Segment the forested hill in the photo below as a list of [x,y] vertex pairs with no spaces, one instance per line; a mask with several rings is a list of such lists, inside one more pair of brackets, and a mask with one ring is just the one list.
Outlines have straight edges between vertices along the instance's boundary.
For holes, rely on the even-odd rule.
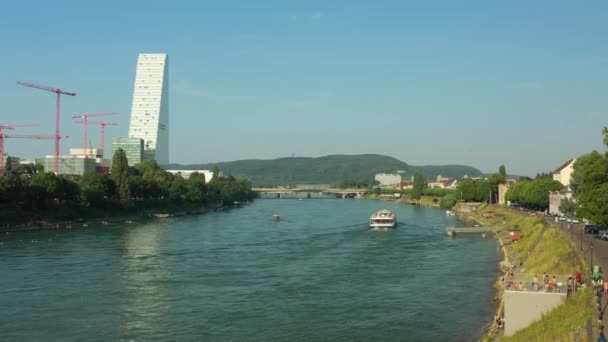
[[419,171],[428,179],[434,179],[439,175],[446,177],[460,178],[466,174],[471,177],[481,176],[482,172],[475,168],[461,165],[425,166],[413,166],[392,157],[374,154],[365,154],[363,155],[332,155],[315,158],[295,157],[270,160],[245,160],[207,164],[186,165],[174,164],[168,165],[168,169],[181,169],[185,170],[202,169],[212,169],[216,164],[224,175],[240,175],[248,177],[256,186],[267,186],[305,184],[333,184],[347,179],[354,180],[370,180],[378,173],[389,173],[404,171],[402,175],[403,179],[409,179],[414,172]]

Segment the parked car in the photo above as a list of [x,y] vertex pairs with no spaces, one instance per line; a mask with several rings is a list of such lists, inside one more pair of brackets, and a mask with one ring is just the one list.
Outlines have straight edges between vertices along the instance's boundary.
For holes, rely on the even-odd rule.
[[575,224],[578,224],[579,222],[579,220],[575,218],[576,219],[574,219],[571,221]]
[[571,218],[567,218],[566,221],[568,223],[572,223],[572,219]]
[[597,235],[598,238],[604,240],[608,241],[608,231],[602,231],[601,233]]
[[562,216],[560,217],[559,218],[560,221],[565,221],[566,219],[566,218]]
[[584,226],[584,229],[585,233],[592,233],[593,229],[594,230],[598,231],[597,230],[596,226],[592,224],[588,224]]

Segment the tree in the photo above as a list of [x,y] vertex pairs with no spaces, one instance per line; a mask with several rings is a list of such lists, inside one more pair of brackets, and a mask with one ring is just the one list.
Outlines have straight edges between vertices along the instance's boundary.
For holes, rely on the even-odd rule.
[[212,175],[212,180],[219,180],[221,176],[220,170],[218,166],[216,164],[213,168]]
[[525,179],[521,179],[510,187],[507,191],[505,195],[506,199],[511,202],[515,204],[516,203],[521,205],[523,202],[524,193],[530,185],[532,181],[531,179],[527,179],[523,178]]
[[207,199],[207,190],[205,182],[205,175],[197,172],[193,172],[186,183],[186,192],[185,196],[188,201],[198,203],[204,203]]
[[547,173],[541,172],[542,173],[537,173],[536,177],[535,178],[535,179],[542,178],[553,178],[552,173],[548,172]]
[[487,180],[479,181],[476,188],[475,199],[478,202],[486,202],[490,203],[493,198],[493,183]]
[[[603,155],[593,150],[592,152],[577,159],[571,181],[571,187],[578,201],[577,216],[586,218],[595,223],[599,223],[608,226],[608,195],[608,153]],[[603,141],[608,148],[608,128],[604,127],[602,131],[603,136]]]
[[579,207],[577,214],[588,219],[592,222],[601,224],[608,228],[608,205],[605,204],[608,203],[608,182],[595,188],[590,189],[580,194],[578,198]]
[[23,185],[19,177],[14,175],[9,174],[4,176],[0,176],[0,202],[8,203],[15,207],[20,198],[20,196],[23,192]]
[[61,184],[56,175],[52,172],[45,172],[37,174],[32,178],[31,185],[40,189],[45,193],[46,197],[51,198],[57,198],[61,191]]
[[453,194],[449,194],[441,198],[440,205],[440,207],[446,209],[450,209],[454,207],[457,201],[454,195]]
[[571,188],[573,191],[576,198],[583,193],[608,182],[608,158],[595,151],[578,158],[574,165],[574,169],[571,180]]
[[558,208],[560,212],[567,216],[572,216],[575,214],[576,208],[576,202],[572,200],[567,198],[563,198]]
[[173,178],[169,191],[169,198],[172,199],[180,199],[184,198],[187,191],[187,183],[185,179],[180,175],[182,174],[178,174]]
[[501,177],[506,180],[507,175],[506,174],[506,169],[504,165],[500,165],[499,170],[499,172],[498,172]]
[[456,191],[458,198],[466,202],[475,201],[476,199],[476,191],[477,185],[480,181],[467,179],[462,181],[458,184]]
[[112,163],[111,172],[111,177],[116,185],[119,199],[123,202],[130,200],[129,174],[129,170],[128,161],[125,153],[123,149],[119,148],[114,154]]
[[558,191],[563,189],[562,184],[550,178],[542,177],[532,181],[524,180],[519,181],[510,187],[506,194],[507,200],[517,203],[522,206],[530,209],[541,210],[548,208],[549,204],[549,193],[552,191]]
[[411,196],[414,199],[418,199],[422,196],[425,184],[424,183],[424,178],[422,174],[418,172],[416,172],[413,177],[413,187],[412,191]]
[[105,188],[102,175],[98,173],[94,172],[86,172],[81,178],[79,182],[80,187],[81,191],[81,200],[83,205],[88,206],[92,204],[97,204],[103,202],[105,194]]
[[4,174],[9,174],[13,172],[13,166],[12,159],[7,154],[6,158],[6,162],[4,166]]

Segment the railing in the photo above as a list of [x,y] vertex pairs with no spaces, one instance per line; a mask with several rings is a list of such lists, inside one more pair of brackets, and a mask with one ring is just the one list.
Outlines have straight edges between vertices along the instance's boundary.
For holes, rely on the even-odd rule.
[[504,288],[508,291],[524,291],[533,292],[556,293],[572,293],[576,292],[577,287],[585,286],[583,282],[577,282],[575,275],[548,275],[545,278],[544,274],[533,274],[515,273],[513,276],[508,274],[503,277],[501,277]]

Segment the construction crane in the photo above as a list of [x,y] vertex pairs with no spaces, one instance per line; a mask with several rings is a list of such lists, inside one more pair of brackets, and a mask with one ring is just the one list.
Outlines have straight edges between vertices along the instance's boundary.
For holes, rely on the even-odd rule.
[[[98,113],[84,114],[76,115],[72,116],[72,119],[82,119],[82,121],[77,121],[74,123],[78,123],[83,124],[84,128],[84,132],[83,137],[84,141],[83,144],[83,148],[86,155],[88,155],[87,145],[88,125],[90,123],[88,120],[89,117],[97,117],[101,116],[114,115],[119,114],[115,112],[104,112],[102,113]],[[102,126],[102,138],[103,136],[103,130],[104,128]],[[103,142],[103,137],[102,140]],[[103,149],[103,144],[102,147]]]
[[[56,139],[57,135],[13,135],[15,134],[8,135],[1,133],[0,134],[0,146],[2,146],[2,149],[0,151],[0,159],[4,160],[4,139],[11,139],[15,138],[24,139]],[[60,138],[68,138],[68,136],[60,136]]]
[[[110,122],[94,121],[88,121],[87,124],[100,125],[101,129],[101,141],[100,145],[101,149],[105,151],[105,126],[115,126],[119,124],[117,123]],[[82,124],[85,122],[83,121],[75,121],[75,123]]]
[[39,126],[39,124],[0,124],[0,170],[4,169],[4,138],[2,130],[7,129],[13,130],[14,128],[21,127],[32,127]]
[[54,172],[58,175],[59,167],[60,138],[62,138],[59,131],[60,119],[60,101],[61,95],[76,96],[76,93],[64,91],[60,89],[46,86],[29,83],[21,82],[17,82],[18,85],[54,92],[57,95],[56,100],[56,115],[55,140],[55,153]]

